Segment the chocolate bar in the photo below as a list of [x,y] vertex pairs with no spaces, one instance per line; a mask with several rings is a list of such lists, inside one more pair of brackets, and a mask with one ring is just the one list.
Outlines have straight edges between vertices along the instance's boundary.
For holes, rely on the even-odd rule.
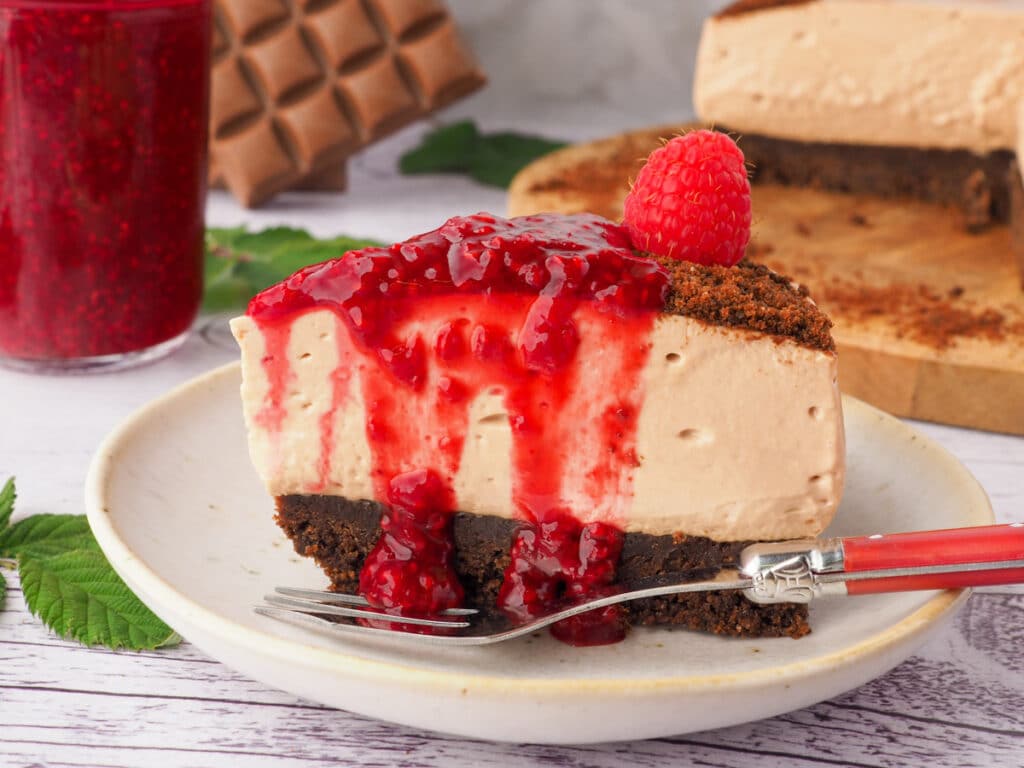
[[449,12],[439,0],[216,0],[211,113],[211,183],[225,185],[244,206],[255,207],[288,188],[343,188],[345,160],[359,149],[479,88],[486,81],[471,51],[464,44]]

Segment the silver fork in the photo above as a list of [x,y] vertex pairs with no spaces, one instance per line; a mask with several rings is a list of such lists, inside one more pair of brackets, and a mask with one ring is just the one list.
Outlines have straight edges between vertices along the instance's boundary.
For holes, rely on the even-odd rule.
[[261,615],[342,637],[357,635],[398,638],[445,646],[480,646],[502,642],[526,635],[555,623],[589,611],[634,600],[706,591],[740,590],[754,604],[805,603],[822,596],[958,588],[989,585],[1024,583],[1024,524],[1015,524],[900,534],[754,544],[741,551],[738,569],[721,569],[708,579],[709,570],[678,573],[640,582],[619,582],[616,594],[556,607],[543,616],[518,624],[505,615],[458,608],[427,616],[399,615],[371,606],[362,596],[280,586],[253,610]]

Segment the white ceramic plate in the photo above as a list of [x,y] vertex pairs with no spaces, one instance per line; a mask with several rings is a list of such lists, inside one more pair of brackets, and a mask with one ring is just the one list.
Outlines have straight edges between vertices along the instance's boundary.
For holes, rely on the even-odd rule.
[[[120,575],[165,621],[214,658],[258,680],[315,701],[397,723],[484,739],[555,743],[582,743],[665,736],[741,723],[800,708],[858,686],[900,663],[966,600],[966,592],[936,592],[835,599],[812,606],[813,634],[803,639],[737,640],[662,629],[637,629],[620,645],[585,649],[569,648],[544,635],[487,648],[443,649],[394,642],[342,641],[254,615],[250,607],[277,584],[321,588],[326,581],[311,560],[299,558],[272,520],[272,505],[249,463],[238,395],[239,367],[232,364],[197,379],[140,410],[106,440],[94,459],[86,491],[89,520],[101,545]],[[986,495],[966,469],[937,445],[907,425],[855,400],[845,399],[849,482],[832,534],[842,535],[989,524],[994,519]]]

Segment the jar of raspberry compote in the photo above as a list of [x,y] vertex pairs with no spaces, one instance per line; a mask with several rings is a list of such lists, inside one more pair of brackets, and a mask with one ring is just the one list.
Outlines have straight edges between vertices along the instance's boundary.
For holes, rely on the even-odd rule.
[[76,371],[121,367],[154,359],[183,343],[201,301],[211,33],[211,0],[0,0],[0,364],[33,370]]

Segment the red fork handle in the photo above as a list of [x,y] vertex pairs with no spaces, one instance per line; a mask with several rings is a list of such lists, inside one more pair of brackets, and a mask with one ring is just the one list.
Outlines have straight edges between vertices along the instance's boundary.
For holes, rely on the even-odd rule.
[[[882,570],[964,564],[1024,561],[1024,524],[1014,524],[848,538],[842,540],[844,556],[844,573],[858,573]],[[848,594],[869,594],[885,592],[960,588],[964,587],[1024,583],[1024,567],[1003,568],[993,570],[911,575],[846,581]]]

